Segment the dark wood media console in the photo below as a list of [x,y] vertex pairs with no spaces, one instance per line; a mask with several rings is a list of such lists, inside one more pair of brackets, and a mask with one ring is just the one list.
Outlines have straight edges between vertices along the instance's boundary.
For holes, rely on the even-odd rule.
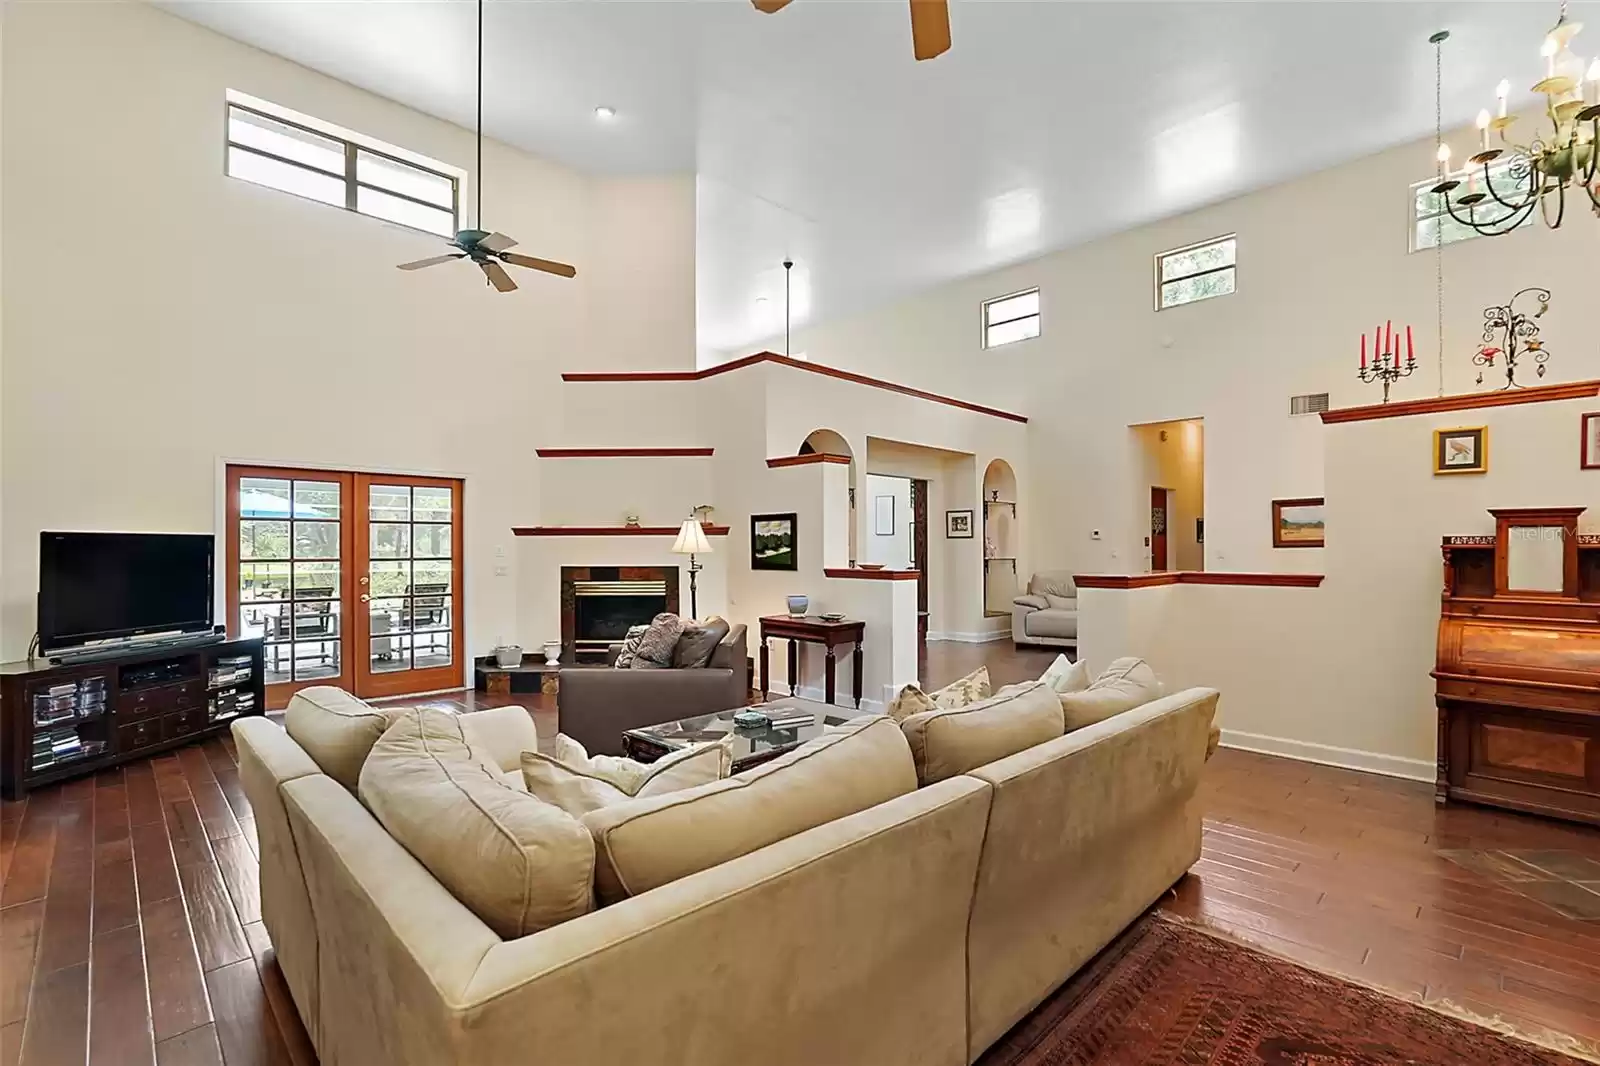
[[263,648],[259,637],[184,648],[148,649],[93,663],[56,666],[43,659],[0,665],[0,734],[4,748],[0,761],[0,792],[8,799],[19,798],[32,788],[91,772],[227,730],[234,719],[265,712]]

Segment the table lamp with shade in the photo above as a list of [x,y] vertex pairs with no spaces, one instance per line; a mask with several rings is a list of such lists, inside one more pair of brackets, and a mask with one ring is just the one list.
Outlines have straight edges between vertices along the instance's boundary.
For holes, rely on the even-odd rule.
[[713,550],[697,517],[692,513],[682,524],[671,550],[674,554],[689,554],[689,565],[688,569],[690,581],[691,617],[698,617],[697,600],[697,575],[703,568],[696,560],[696,554],[709,554]]

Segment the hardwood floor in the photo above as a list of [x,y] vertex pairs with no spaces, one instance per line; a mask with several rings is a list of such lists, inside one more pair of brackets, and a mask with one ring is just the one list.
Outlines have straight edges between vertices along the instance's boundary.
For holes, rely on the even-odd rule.
[[[1528,1036],[1600,1049],[1600,921],[1579,919],[1536,897],[1539,884],[1563,881],[1579,892],[1600,858],[1600,831],[1466,806],[1437,809],[1427,785],[1225,750],[1213,757],[1202,786],[1208,810],[1203,859],[1161,906],[1168,911],[1316,967],[1411,998],[1498,1020]],[[155,1066],[300,1066],[316,1062],[261,924],[254,820],[239,783],[232,743],[224,738],[35,793],[24,801],[0,805],[0,1066],[148,1064]],[[930,685],[944,684],[986,662],[997,685],[1036,676],[1055,656],[1051,651],[940,643],[928,646],[922,674]],[[555,712],[536,697],[515,700],[461,695],[421,701],[459,710],[518,702],[529,708],[543,735],[555,731]]]

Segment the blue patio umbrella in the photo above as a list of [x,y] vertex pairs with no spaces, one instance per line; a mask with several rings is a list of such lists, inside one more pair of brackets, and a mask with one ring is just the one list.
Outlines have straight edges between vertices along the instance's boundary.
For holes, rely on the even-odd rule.
[[333,517],[320,509],[303,503],[292,503],[289,499],[274,493],[252,489],[241,490],[239,497],[239,511],[242,518],[286,519],[291,517],[291,505],[293,510],[292,517],[303,519],[324,519]]

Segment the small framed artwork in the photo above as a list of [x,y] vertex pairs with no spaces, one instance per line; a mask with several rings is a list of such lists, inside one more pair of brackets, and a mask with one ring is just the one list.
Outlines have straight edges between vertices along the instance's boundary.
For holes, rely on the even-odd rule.
[[892,536],[895,532],[895,519],[894,510],[895,498],[891,495],[879,495],[874,497],[874,536]]
[[1582,419],[1582,447],[1580,455],[1580,465],[1582,469],[1600,469],[1600,411],[1583,414]]
[[973,521],[974,511],[968,509],[946,511],[946,539],[970,539],[974,537]]
[[1320,548],[1325,546],[1325,502],[1323,498],[1293,498],[1272,500],[1273,548]]
[[797,571],[796,513],[751,515],[751,569],[761,571]]
[[1488,431],[1486,426],[1434,430],[1433,436],[1433,461],[1435,474],[1485,474],[1488,469]]

